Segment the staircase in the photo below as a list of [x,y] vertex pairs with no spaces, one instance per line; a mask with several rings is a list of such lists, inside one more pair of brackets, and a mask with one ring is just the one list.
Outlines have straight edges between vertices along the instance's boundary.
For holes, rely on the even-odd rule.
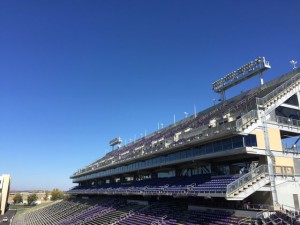
[[[265,116],[269,114],[279,106],[289,99],[293,95],[300,91],[300,73],[297,74],[276,88],[271,92],[261,98],[256,98],[256,102],[258,109],[260,109],[264,112]],[[236,121],[236,131],[243,134],[247,134],[254,130],[259,124],[257,123],[260,117],[257,110],[251,110]]]
[[268,171],[268,166],[266,165],[261,165],[233,182],[228,185],[227,184],[226,199],[229,200],[242,200],[244,199],[256,191],[270,182],[270,179]]
[[258,111],[256,110],[251,110],[236,121],[236,129],[238,132],[247,133],[245,134],[252,132],[250,131],[254,130],[257,125],[256,123],[258,119]]
[[300,90],[300,73],[297,73],[296,75],[279,86],[271,92],[265,96],[261,98],[257,98],[256,102],[259,108],[265,109],[264,110],[266,115],[267,115],[277,107],[283,103]]

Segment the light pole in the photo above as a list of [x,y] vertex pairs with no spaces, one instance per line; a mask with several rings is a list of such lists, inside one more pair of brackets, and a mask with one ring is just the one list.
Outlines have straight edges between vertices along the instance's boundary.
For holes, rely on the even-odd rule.
[[215,105],[217,100],[214,98],[212,100],[215,107]]
[[292,68],[293,70],[297,68],[296,66],[297,62],[298,61],[292,60],[291,59],[290,63],[292,66]]

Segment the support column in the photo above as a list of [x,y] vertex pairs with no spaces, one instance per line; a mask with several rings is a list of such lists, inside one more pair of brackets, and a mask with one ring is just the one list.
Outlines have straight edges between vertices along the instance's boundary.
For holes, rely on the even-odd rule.
[[278,205],[279,205],[277,195],[275,180],[274,165],[275,167],[275,158],[270,148],[269,138],[268,131],[268,127],[266,119],[265,111],[261,110],[260,112],[264,135],[265,145],[267,160],[271,186],[272,200],[272,204],[275,209]]
[[263,76],[262,75],[262,71],[259,75],[260,79],[260,84],[263,85],[264,83]]
[[299,111],[300,109],[300,92],[298,90],[297,94],[298,106]]

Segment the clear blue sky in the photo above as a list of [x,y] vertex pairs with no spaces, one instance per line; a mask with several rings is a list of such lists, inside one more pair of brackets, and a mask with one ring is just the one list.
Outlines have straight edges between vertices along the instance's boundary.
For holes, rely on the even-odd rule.
[[[184,112],[193,113],[194,103],[198,111],[212,105],[212,99],[218,96],[211,91],[211,83],[215,80],[259,56],[265,56],[271,63],[272,69],[264,74],[266,81],[291,70],[289,62],[292,58],[300,61],[300,1],[295,0],[287,1],[243,1],[221,0],[205,1],[165,0],[149,1],[131,0],[108,1],[48,0],[27,1],[1,0],[0,5],[0,173],[8,173],[12,175],[12,189],[46,189],[59,188],[65,190],[73,186],[69,177],[72,173],[104,155],[105,151],[109,150],[108,141],[119,136],[126,140],[137,138],[146,130],[148,134],[156,130],[158,122],[168,125],[172,123],[174,113],[177,120],[184,118]],[[229,96],[258,85],[258,78],[256,77],[228,92]]]

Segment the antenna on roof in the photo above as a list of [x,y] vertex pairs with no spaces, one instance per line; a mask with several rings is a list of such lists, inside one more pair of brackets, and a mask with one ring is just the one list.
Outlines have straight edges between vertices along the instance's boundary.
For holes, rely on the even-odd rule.
[[290,63],[292,66],[292,68],[293,70],[297,68],[296,66],[297,62],[298,61],[292,60],[291,59]]

